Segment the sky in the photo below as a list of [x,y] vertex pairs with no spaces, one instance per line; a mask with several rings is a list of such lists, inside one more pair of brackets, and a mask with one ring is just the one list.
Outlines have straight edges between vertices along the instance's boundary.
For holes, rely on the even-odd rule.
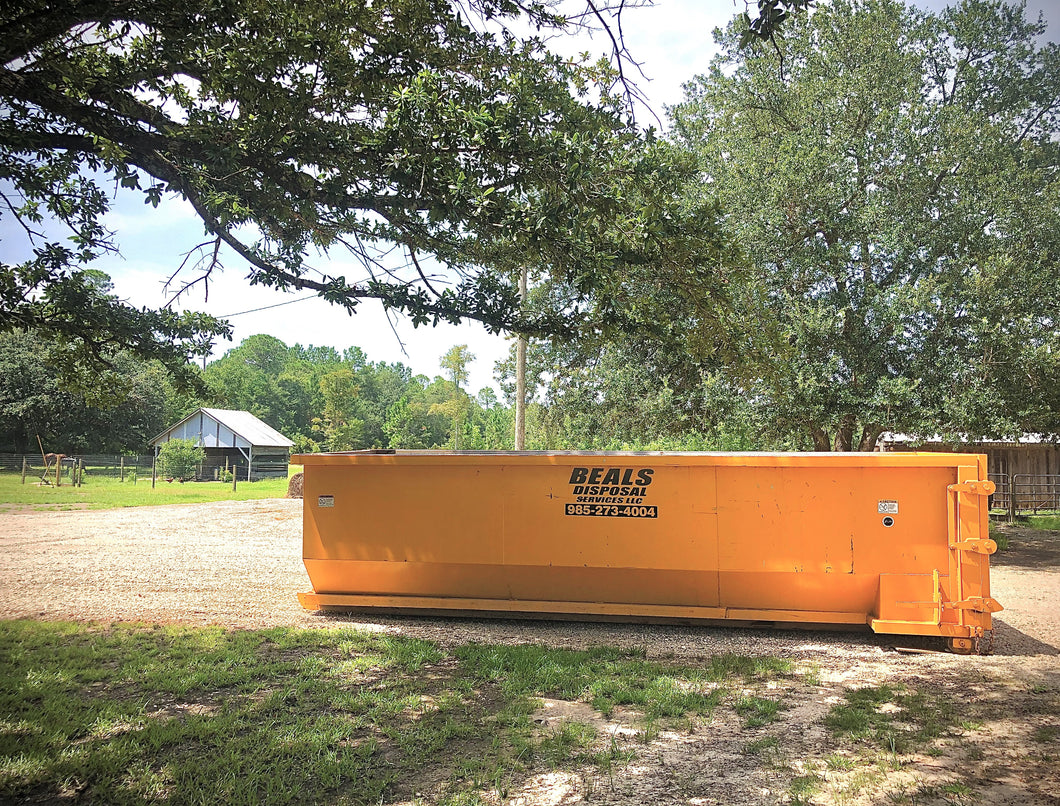
[[[469,368],[471,392],[494,384],[494,363],[507,356],[512,341],[500,335],[491,335],[479,324],[413,328],[411,322],[392,312],[389,321],[378,302],[364,301],[354,316],[310,295],[278,292],[246,284],[246,270],[238,257],[229,254],[224,272],[215,273],[206,295],[201,287],[196,287],[173,305],[228,318],[234,329],[233,342],[219,341],[214,359],[252,334],[267,333],[289,344],[332,346],[340,351],[358,345],[372,361],[403,362],[416,373],[432,377],[439,374],[439,358],[454,345],[467,344],[476,358]],[[665,121],[665,108],[682,100],[682,83],[706,71],[715,52],[712,32],[744,9],[744,0],[658,0],[653,7],[627,10],[624,16],[624,31],[630,53],[642,66],[636,82],[659,118]],[[167,198],[157,209],[143,204],[136,194],[119,194],[104,223],[115,232],[120,255],[103,257],[92,266],[111,275],[117,295],[137,306],[159,307],[171,299],[163,284],[194,246],[206,240],[202,225],[187,203]],[[8,213],[0,221],[0,256],[6,261],[18,261],[28,248]],[[1050,24],[1045,39],[1060,42],[1060,0],[1028,0],[1028,17],[1034,19],[1041,11]],[[352,280],[365,275],[351,260],[345,263],[321,257],[308,263]],[[599,37],[577,42],[572,51],[606,52],[610,43]],[[922,0],[920,6],[937,11],[947,4],[941,0]],[[637,114],[645,125],[659,125],[643,110]]]

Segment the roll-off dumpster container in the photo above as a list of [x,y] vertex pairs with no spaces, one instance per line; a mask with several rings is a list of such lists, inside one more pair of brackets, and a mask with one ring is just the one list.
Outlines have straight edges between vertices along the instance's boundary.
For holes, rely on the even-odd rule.
[[926,453],[791,454],[454,452],[404,451],[306,455],[291,458],[304,466],[304,562],[314,589],[299,599],[310,610],[361,608],[492,612],[636,619],[693,619],[870,626],[876,632],[944,637],[956,651],[971,651],[991,628],[991,613],[1001,609],[989,590],[989,556],[997,547],[988,537],[988,495],[993,491],[982,455]]

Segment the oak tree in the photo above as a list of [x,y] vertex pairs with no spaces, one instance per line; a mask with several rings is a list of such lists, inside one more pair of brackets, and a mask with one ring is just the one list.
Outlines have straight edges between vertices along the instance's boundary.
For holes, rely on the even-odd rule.
[[[1023,7],[992,0],[966,0],[935,15],[889,0],[837,0],[808,17],[795,19],[785,34],[783,72],[771,49],[756,42],[742,48],[740,27],[731,27],[720,36],[722,52],[709,72],[686,85],[686,100],[672,112],[677,139],[698,154],[703,171],[694,196],[719,199],[726,226],[745,255],[746,274],[731,292],[746,321],[728,339],[727,375],[779,430],[800,434],[817,450],[871,450],[882,429],[931,434],[1000,436],[1024,430],[1060,433],[1060,47],[1038,42],[1045,26],[1025,18]],[[710,355],[714,344],[691,334],[698,356]]]
[[[172,195],[190,203],[207,233],[172,284],[176,292],[203,281],[232,254],[248,270],[248,282],[289,290],[311,290],[352,313],[365,298],[408,313],[416,324],[475,318],[494,331],[571,335],[609,317],[614,289],[661,252],[679,229],[673,189],[688,165],[671,161],[672,151],[630,122],[628,60],[616,21],[626,2],[565,7],[517,0],[414,0],[362,1],[170,0],[29,0],[0,9],[0,192],[5,205],[37,243],[33,259],[1,267],[0,328],[46,327],[101,360],[113,345],[125,345],[174,365],[228,331],[224,323],[200,315],[134,309],[112,298],[86,315],[82,266],[117,245],[100,220],[112,202],[108,183],[153,205]],[[549,273],[568,295],[564,308],[523,314],[508,273],[496,270],[513,252]],[[595,21],[613,35],[615,61],[572,61],[548,52],[544,38]],[[352,255],[365,276],[349,277],[328,268],[328,257]],[[712,218],[687,216],[698,228],[683,240],[693,245],[714,235]],[[41,224],[53,218],[70,228],[65,242]]]

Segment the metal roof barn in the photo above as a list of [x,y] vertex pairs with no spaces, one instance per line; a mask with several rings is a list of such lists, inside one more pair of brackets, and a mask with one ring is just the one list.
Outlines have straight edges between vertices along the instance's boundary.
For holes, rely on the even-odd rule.
[[172,439],[190,439],[207,451],[208,465],[214,467],[227,466],[230,460],[233,467],[245,464],[248,479],[252,473],[259,475],[271,475],[281,472],[286,473],[286,465],[290,449],[294,444],[291,440],[247,411],[203,408],[197,410],[152,439],[149,443],[157,454],[162,445]]

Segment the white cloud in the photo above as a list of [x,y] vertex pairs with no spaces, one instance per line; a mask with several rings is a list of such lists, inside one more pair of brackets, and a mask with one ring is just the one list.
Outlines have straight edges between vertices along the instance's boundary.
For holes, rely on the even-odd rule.
[[189,203],[177,197],[166,197],[161,200],[157,208],[144,203],[142,195],[134,193],[123,193],[116,198],[113,206],[103,219],[104,226],[118,233],[121,238],[128,238],[147,233],[169,230],[182,222],[189,223],[194,222],[200,231],[202,226],[194,210]]

